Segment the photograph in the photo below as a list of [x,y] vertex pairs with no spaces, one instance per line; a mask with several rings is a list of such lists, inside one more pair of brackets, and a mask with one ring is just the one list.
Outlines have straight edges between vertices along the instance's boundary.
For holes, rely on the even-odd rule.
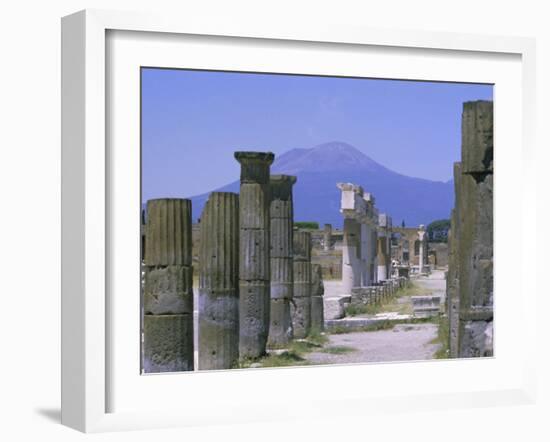
[[161,68],[141,66],[140,79],[141,200],[140,205],[141,262],[136,264],[136,277],[141,280],[141,346],[141,374],[240,369],[379,363],[493,357],[493,84],[273,73]]

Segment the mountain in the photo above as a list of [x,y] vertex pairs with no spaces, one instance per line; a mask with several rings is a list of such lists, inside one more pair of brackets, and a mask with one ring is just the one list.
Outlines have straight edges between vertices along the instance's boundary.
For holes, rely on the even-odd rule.
[[[394,225],[401,225],[403,219],[407,226],[416,226],[429,223],[434,220],[448,218],[454,201],[453,181],[440,182],[406,176],[392,171],[376,162],[351,145],[341,142],[330,142],[308,149],[293,149],[277,157],[271,168],[272,173],[296,175],[297,181],[294,187],[295,221],[316,221],[321,225],[329,223],[336,227],[342,227],[342,217],[339,212],[341,191],[335,185],[339,182],[348,182],[360,185],[368,192],[374,194],[377,206],[381,213],[388,213],[393,219]],[[198,218],[209,194],[203,194],[192,198],[194,220]],[[239,182],[236,181],[216,190],[220,191],[239,192]]]

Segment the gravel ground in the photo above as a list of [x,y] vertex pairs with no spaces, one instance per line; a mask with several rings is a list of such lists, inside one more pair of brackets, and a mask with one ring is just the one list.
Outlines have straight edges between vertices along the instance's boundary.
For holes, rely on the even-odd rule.
[[389,330],[366,332],[359,332],[329,335],[330,342],[324,347],[337,346],[353,347],[356,351],[340,354],[333,354],[317,352],[307,354],[306,358],[312,364],[339,364],[369,362],[407,361],[432,359],[434,354],[439,349],[439,344],[429,344],[437,335],[437,325],[429,323],[423,324],[400,324]]

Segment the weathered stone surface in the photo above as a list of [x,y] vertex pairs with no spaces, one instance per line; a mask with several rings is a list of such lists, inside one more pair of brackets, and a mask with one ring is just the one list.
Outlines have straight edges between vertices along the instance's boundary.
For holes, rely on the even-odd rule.
[[269,347],[281,347],[287,345],[292,336],[292,325],[290,309],[290,302],[293,296],[294,287],[293,282],[293,209],[292,186],[296,181],[296,177],[287,175],[271,175],[270,180],[271,195],[270,210],[271,223],[270,234],[270,257],[271,287],[270,291],[271,301],[270,324],[268,342]]
[[460,321],[460,344],[459,353],[460,357],[484,357],[493,356],[493,321]]
[[192,272],[192,267],[174,266],[154,268],[146,270],[145,274],[144,293],[144,314],[170,314],[193,313],[193,305]]
[[293,255],[293,233],[292,218],[271,218],[271,225],[270,238],[271,236],[270,249],[271,259],[276,258],[291,258]]
[[147,201],[146,253],[145,262],[147,266],[171,266],[175,265],[186,266],[191,266],[192,256],[191,251],[192,243],[191,230],[192,220],[191,201],[187,199],[156,199]]
[[322,273],[322,268],[320,264],[311,264],[311,296],[324,296],[324,287]]
[[[310,285],[311,285],[312,281],[312,269],[310,261],[298,261],[294,260],[293,265],[294,284],[304,283]],[[305,295],[295,295],[293,296],[307,296]]]
[[319,332],[324,330],[324,303],[323,296],[311,296],[311,332],[314,333]]
[[269,235],[269,229],[247,229],[240,228],[240,254],[241,258],[239,268],[239,279],[248,281],[259,280],[270,281],[270,275]]
[[485,173],[493,171],[493,101],[474,101],[464,103],[463,107],[462,122],[462,165],[463,173]]
[[311,261],[311,235],[309,232],[301,231],[295,231],[293,238],[293,243],[294,261]]
[[240,242],[239,289],[240,293],[239,314],[239,353],[241,358],[256,358],[265,354],[269,328],[270,314],[270,189],[269,179],[270,166],[274,158],[273,152],[235,152],[235,157],[241,166],[241,176],[239,203]]
[[239,262],[239,203],[238,195],[232,193],[212,192],[205,206],[201,218],[199,261],[200,274],[199,291],[199,369],[204,370],[232,368],[236,366],[239,355],[239,280],[238,276]]
[[413,309],[413,313],[415,317],[423,317],[438,316],[439,314],[441,297],[437,295],[427,295],[425,296],[412,296],[411,298]]
[[268,346],[271,348],[285,346],[292,339],[293,335],[291,316],[291,299],[287,298],[279,298],[277,299],[271,298],[270,315],[270,325],[268,341]]
[[241,183],[252,183],[263,182],[267,183],[269,180],[270,171],[269,167],[272,163],[274,159],[274,154],[270,152],[237,151],[234,154],[235,159],[241,164],[241,172],[240,179]]
[[240,332],[239,349],[240,357],[255,358],[263,355],[265,351],[269,329],[270,315],[270,286],[269,281],[254,281],[250,282],[241,280],[239,284],[240,297],[239,310]]
[[346,302],[346,297],[323,297],[324,303],[324,311],[325,321],[328,320],[340,319],[344,317],[345,313],[344,305]]
[[179,315],[144,315],[144,355],[143,368],[146,373],[170,372],[179,371],[190,371],[194,369],[193,354],[193,317],[189,314],[183,314]]
[[240,225],[241,229],[269,229],[270,220],[269,211],[269,203],[270,199],[269,186],[269,182],[263,183],[241,183],[239,197],[240,211],[239,215],[240,219]]
[[290,308],[291,312],[293,333],[295,339],[303,339],[310,333],[311,327],[311,296],[307,296],[303,297],[293,297]]

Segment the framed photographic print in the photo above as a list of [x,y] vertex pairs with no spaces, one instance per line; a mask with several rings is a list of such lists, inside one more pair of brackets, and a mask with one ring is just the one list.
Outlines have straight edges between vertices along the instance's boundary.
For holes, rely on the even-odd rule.
[[[533,41],[527,39],[337,28],[260,28],[253,25],[172,21],[168,18],[101,11],[85,11],[63,18],[63,133],[62,422],[83,431],[164,427],[326,415],[335,412],[364,415],[376,409],[446,408],[530,401],[534,376],[529,362],[534,326],[522,313],[535,295],[532,284],[524,258],[529,249],[524,237],[534,183],[526,178],[520,187],[511,178],[532,147],[529,132],[534,103]],[[519,239],[511,242],[507,238],[512,228]]]

